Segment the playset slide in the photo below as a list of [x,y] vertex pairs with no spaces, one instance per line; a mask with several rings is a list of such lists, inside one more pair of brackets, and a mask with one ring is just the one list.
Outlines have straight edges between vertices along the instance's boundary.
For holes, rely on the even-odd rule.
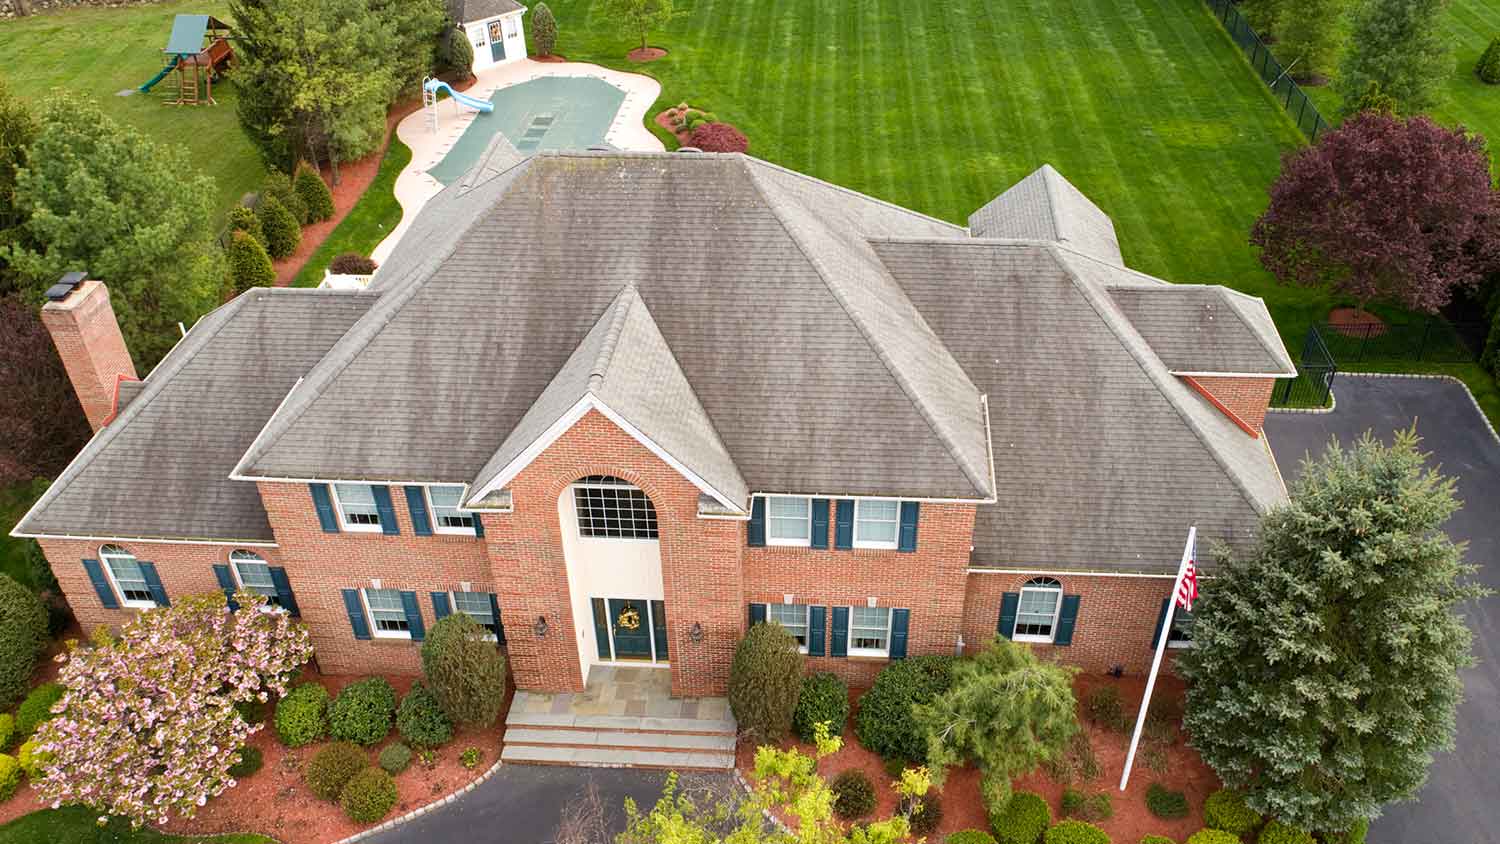
[[488,113],[493,111],[493,103],[454,90],[445,82],[434,78],[427,81],[425,86],[428,92],[435,95],[441,92],[445,92],[456,102],[481,112]]
[[168,62],[158,73],[145,83],[140,86],[138,90],[143,93],[149,92],[153,86],[159,82],[169,74],[178,64],[180,56],[173,55]]

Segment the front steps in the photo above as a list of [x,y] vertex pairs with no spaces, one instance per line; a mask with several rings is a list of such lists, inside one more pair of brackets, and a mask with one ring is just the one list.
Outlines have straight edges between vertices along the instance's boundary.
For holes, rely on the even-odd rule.
[[643,715],[591,714],[574,711],[538,711],[541,701],[558,697],[517,692],[508,715],[502,760],[510,763],[551,764],[595,767],[629,767],[683,770],[729,770],[734,767],[737,726],[731,716],[718,717],[719,707],[710,702],[707,717],[676,717]]

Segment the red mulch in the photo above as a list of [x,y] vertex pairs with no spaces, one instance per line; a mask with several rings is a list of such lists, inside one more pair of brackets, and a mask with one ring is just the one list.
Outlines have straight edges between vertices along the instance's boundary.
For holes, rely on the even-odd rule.
[[[254,832],[272,836],[284,844],[329,844],[377,824],[361,825],[348,820],[337,803],[325,802],[308,792],[302,778],[302,769],[324,742],[293,749],[285,748],[277,741],[273,724],[269,721],[251,738],[250,745],[262,750],[263,767],[202,807],[193,820],[174,819],[164,830],[176,834],[202,835],[235,832]],[[398,803],[382,822],[395,818],[456,791],[494,765],[501,752],[504,718],[511,697],[508,691],[497,725],[485,730],[468,728],[457,730],[451,742],[436,750],[433,768],[426,768],[415,758],[408,769],[395,777],[398,789]],[[42,807],[27,783],[9,800],[0,804],[0,824]],[[303,679],[321,681],[333,695],[344,686],[366,676],[308,676]],[[470,745],[479,748],[483,754],[479,766],[469,771],[457,759]],[[386,676],[401,697],[410,688],[415,676]],[[394,729],[388,738],[368,751],[373,765],[381,748],[401,739]]]
[[632,62],[639,63],[644,63],[654,61],[667,55],[667,50],[657,47],[647,47],[632,49],[627,55],[627,59]]
[[569,61],[565,56],[553,53],[546,55],[536,55],[530,56],[531,60],[542,63],[561,63]]
[[1347,336],[1369,337],[1382,336],[1386,331],[1386,326],[1381,318],[1370,312],[1360,309],[1347,307],[1334,309],[1329,313],[1328,322],[1330,329]]
[[[1166,835],[1180,842],[1202,827],[1201,807],[1205,798],[1219,787],[1218,779],[1193,750],[1180,742],[1167,749],[1169,775],[1158,775],[1145,766],[1139,751],[1129,785],[1123,795],[1117,788],[1129,742],[1129,734],[1114,733],[1088,722],[1082,715],[1082,702],[1090,689],[1107,684],[1117,685],[1128,710],[1135,709],[1144,689],[1144,677],[1117,679],[1100,675],[1079,676],[1073,685],[1080,704],[1080,720],[1090,739],[1100,765],[1101,775],[1092,781],[1073,785],[1085,793],[1103,791],[1112,795],[1113,817],[1096,823],[1118,842],[1135,842],[1147,834]],[[860,690],[851,690],[851,715],[840,751],[820,761],[817,769],[828,781],[847,769],[860,769],[876,784],[877,808],[871,817],[887,817],[896,810],[897,797],[882,759],[859,744],[854,733],[854,710]],[[940,841],[949,833],[970,828],[989,830],[987,815],[979,795],[980,774],[972,765],[950,770],[941,793],[943,816],[936,833],[928,836],[928,841]],[[1152,781],[1186,793],[1191,813],[1179,820],[1161,820],[1150,814],[1145,804],[1145,793]],[[1063,785],[1050,780],[1042,770],[1014,781],[1015,789],[1035,792],[1047,800],[1057,820]],[[1153,699],[1159,702],[1182,695],[1185,686],[1179,679],[1161,676]],[[753,771],[755,744],[742,740],[737,749],[737,766],[747,777]],[[813,747],[792,739],[782,746],[795,746],[811,755]]]
[[685,110],[674,107],[663,111],[655,116],[654,120],[656,124],[674,135],[680,144],[687,145],[689,141],[690,131],[685,129],[680,131],[674,129],[674,123],[676,119]]

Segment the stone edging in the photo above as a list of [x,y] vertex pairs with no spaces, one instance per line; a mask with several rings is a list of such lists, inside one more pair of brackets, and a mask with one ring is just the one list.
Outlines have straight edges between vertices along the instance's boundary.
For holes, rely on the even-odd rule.
[[[782,832],[789,835],[795,834],[792,829],[768,810],[763,808],[761,812],[764,818]],[[753,790],[736,765],[733,771],[735,781],[745,793],[747,797],[753,795]]]
[[448,805],[489,779],[502,767],[503,761],[498,759],[489,769],[461,788],[443,797],[400,816],[340,840],[335,844],[351,844],[402,825],[430,812]]
[[1457,377],[1444,374],[1412,373],[1352,372],[1342,372],[1338,375],[1345,376],[1376,378],[1394,378],[1444,380],[1452,382],[1462,387],[1476,412],[1496,443],[1500,445],[1500,434],[1483,410],[1467,384]]

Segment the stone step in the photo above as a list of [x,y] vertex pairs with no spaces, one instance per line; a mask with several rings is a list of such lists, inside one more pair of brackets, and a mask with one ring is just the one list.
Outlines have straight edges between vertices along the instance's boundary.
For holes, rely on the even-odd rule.
[[735,737],[729,734],[713,734],[640,732],[617,730],[594,730],[508,727],[504,737],[505,744],[546,745],[580,747],[605,747],[621,749],[640,749],[669,752],[715,751],[733,753],[736,744]]
[[572,747],[524,745],[507,743],[501,757],[504,762],[515,763],[565,765],[591,767],[620,767],[683,770],[731,770],[734,766],[734,753],[669,752],[599,747]]
[[733,719],[711,719],[599,715],[584,715],[568,713],[528,713],[519,711],[513,706],[506,719],[507,726],[514,727],[594,730],[610,730],[636,732],[676,733],[710,735],[735,735],[738,726]]

